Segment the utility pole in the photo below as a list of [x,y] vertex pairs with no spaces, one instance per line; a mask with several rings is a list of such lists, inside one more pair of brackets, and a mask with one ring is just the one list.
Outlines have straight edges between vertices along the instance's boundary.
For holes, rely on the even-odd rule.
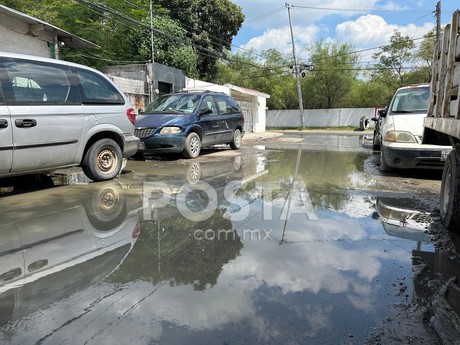
[[297,63],[295,48],[294,38],[291,19],[290,10],[293,6],[287,3],[285,3],[285,5],[288,11],[288,14],[290,29],[293,53],[294,71],[296,77],[297,89],[299,106],[300,118],[301,129],[304,129],[303,108],[303,104],[301,87],[300,80],[300,71],[299,67]]
[[154,98],[155,93],[154,88],[154,45],[153,24],[153,7],[152,0],[150,0],[150,29],[151,49],[151,65],[149,69],[150,78],[149,83],[149,98],[150,102],[152,102]]
[[440,37],[441,33],[441,1],[438,1],[436,7],[436,42],[439,42]]

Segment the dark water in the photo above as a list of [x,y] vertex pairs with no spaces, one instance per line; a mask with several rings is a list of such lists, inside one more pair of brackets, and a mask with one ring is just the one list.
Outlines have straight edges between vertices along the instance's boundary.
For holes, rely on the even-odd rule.
[[358,148],[356,136],[349,150],[298,149],[290,144],[283,148],[280,143],[256,154],[174,162],[128,162],[129,172],[113,182],[57,187],[0,198],[2,214],[0,229],[0,344],[362,344],[373,327],[386,318],[393,303],[410,303],[414,295],[412,276],[413,251],[432,253],[433,249],[424,230],[429,224],[431,215],[416,210],[410,201],[373,191],[372,177],[363,172],[364,163],[370,153]]

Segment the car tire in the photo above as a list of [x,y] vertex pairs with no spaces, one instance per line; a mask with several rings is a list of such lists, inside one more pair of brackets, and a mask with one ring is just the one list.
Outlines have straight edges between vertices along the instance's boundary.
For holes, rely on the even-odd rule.
[[393,170],[393,168],[389,166],[386,162],[385,157],[383,151],[381,151],[380,156],[380,168],[379,166],[380,171],[385,172],[389,172]]
[[242,135],[240,130],[238,129],[236,129],[233,134],[233,137],[231,142],[230,143],[230,147],[235,150],[240,148],[242,143]]
[[373,141],[373,147],[372,145],[373,150],[380,150],[380,141],[378,139],[378,133],[374,132]]
[[93,143],[86,152],[82,161],[82,168],[86,176],[93,181],[101,181],[113,179],[120,173],[122,166],[122,152],[118,144],[114,140],[108,139],[102,139]]
[[369,126],[369,118],[368,120],[367,116],[362,116],[360,119],[360,130],[363,131],[367,130]]
[[440,214],[442,222],[449,231],[460,231],[460,214],[458,211],[460,208],[460,161],[456,154],[456,150],[452,150],[449,154],[445,163],[442,178],[440,197]]
[[185,147],[182,153],[183,157],[188,159],[193,158],[195,158],[199,156],[201,149],[201,140],[198,134],[194,132],[191,132],[187,137],[185,141]]
[[106,231],[111,230],[121,225],[127,216],[126,206],[124,200],[124,196],[118,188],[114,186],[109,186],[99,189],[94,192],[89,203],[85,207],[87,211],[88,220],[95,229],[101,231]]
[[186,175],[186,179],[189,184],[195,184],[199,182],[201,178],[201,167],[199,163],[197,162],[193,162],[188,166]]

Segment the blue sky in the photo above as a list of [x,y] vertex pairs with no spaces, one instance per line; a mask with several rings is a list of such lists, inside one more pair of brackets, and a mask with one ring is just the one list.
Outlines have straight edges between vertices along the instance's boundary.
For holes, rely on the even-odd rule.
[[[287,54],[292,52],[291,38],[289,29],[288,12],[284,3],[288,2],[291,6],[291,14],[297,54],[304,59],[308,59],[307,49],[315,42],[322,40],[333,40],[339,43],[345,43],[352,44],[356,50],[368,49],[387,44],[394,31],[398,30],[404,35],[408,35],[414,38],[423,37],[435,24],[434,12],[437,0],[429,0],[327,0],[231,0],[241,7],[245,16],[245,21],[237,36],[233,40],[233,51],[240,49],[253,49],[256,54],[271,47]],[[443,25],[450,22],[453,10],[460,8],[459,0],[441,0]],[[372,55],[375,51],[370,50],[360,54],[362,63],[372,62]]]

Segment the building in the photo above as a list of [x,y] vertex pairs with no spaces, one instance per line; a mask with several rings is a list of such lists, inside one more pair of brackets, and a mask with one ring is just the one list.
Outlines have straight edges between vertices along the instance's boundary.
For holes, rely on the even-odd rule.
[[98,46],[90,42],[43,21],[2,5],[0,5],[0,51],[25,54],[43,57],[49,57],[59,59],[59,48],[66,46],[76,48],[95,48]]
[[[147,63],[107,67],[104,71],[125,93],[137,110],[144,109],[154,97],[184,89],[200,89],[223,92],[232,96],[240,105],[245,115],[245,130],[253,132],[264,132],[266,125],[266,99],[271,96],[262,92],[252,90],[229,84],[223,85],[218,85],[188,78],[183,71],[157,63],[153,65]],[[26,54],[43,57],[48,57],[59,59],[59,49],[66,46],[73,48],[98,48],[95,44],[36,18],[10,8],[0,5],[0,51]]]
[[271,96],[262,92],[241,87],[229,84],[222,85],[218,85],[194,79],[186,78],[186,89],[191,90],[195,89],[222,92],[232,96],[238,103],[242,109],[245,116],[245,131],[260,133],[261,132],[265,132],[266,128],[266,99]]

